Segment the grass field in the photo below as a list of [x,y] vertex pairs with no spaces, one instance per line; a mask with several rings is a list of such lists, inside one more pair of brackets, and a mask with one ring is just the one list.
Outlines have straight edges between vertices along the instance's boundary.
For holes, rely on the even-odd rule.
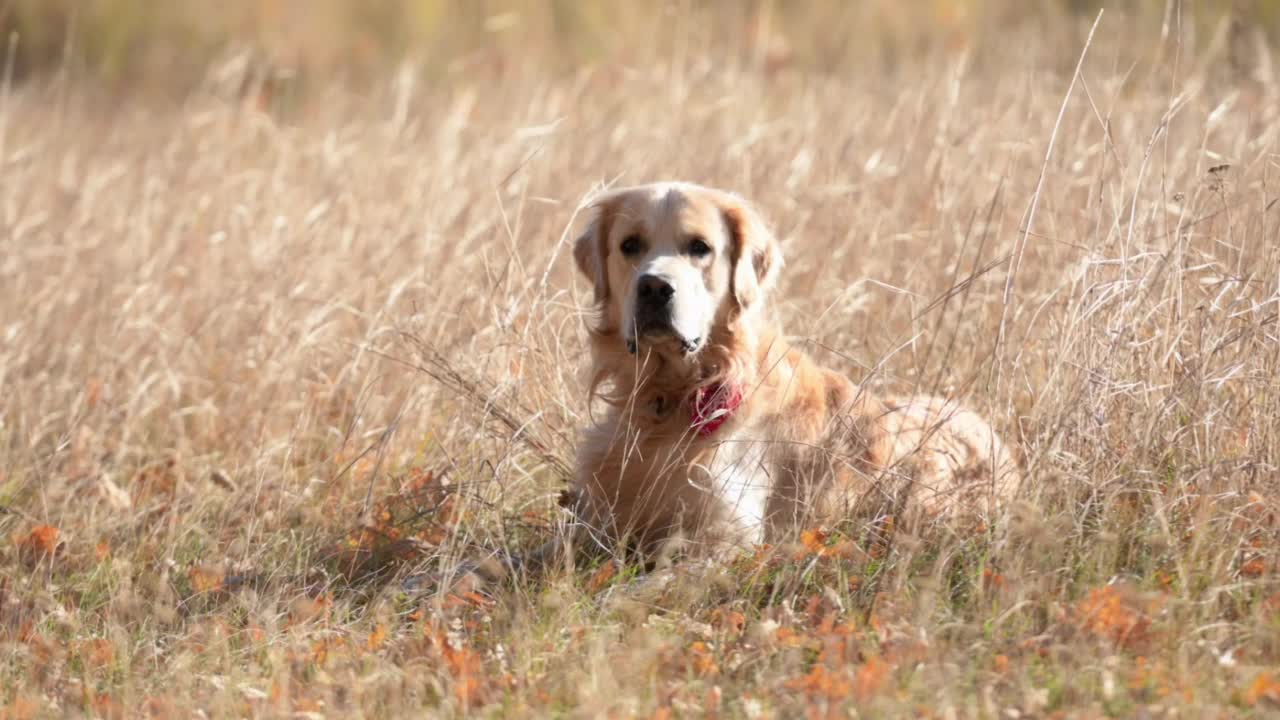
[[[331,68],[358,49],[281,30],[280,36],[348,54],[318,60],[208,40],[209,57],[98,52],[114,35],[11,42],[0,98],[0,717],[377,717],[431,715],[673,717],[1261,717],[1280,712],[1280,59],[1262,21],[1274,3],[1235,15],[1172,4],[1105,14],[1048,9],[1010,17],[1016,3],[932,3],[901,11],[873,2],[822,15],[769,5],[673,4],[655,15],[591,13],[566,46],[533,4],[480,16],[455,38],[344,74]],[[405,596],[397,579],[497,547],[533,547],[555,532],[577,431],[588,424],[583,330],[590,292],[569,257],[582,201],[595,187],[683,177],[737,191],[756,201],[782,238],[786,260],[777,309],[791,335],[822,361],[873,387],[962,395],[1018,446],[1028,480],[1021,499],[994,527],[897,527],[891,518],[820,528],[719,569],[648,577],[610,563],[519,580],[490,595]],[[0,20],[33,29],[53,3],[0,4]]]

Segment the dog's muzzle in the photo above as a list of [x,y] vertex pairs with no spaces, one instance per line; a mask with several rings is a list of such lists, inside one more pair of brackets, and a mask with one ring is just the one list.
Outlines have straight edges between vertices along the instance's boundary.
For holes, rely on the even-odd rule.
[[682,352],[689,353],[695,351],[700,343],[700,338],[686,339],[674,327],[674,311],[675,289],[665,278],[647,273],[637,280],[633,322],[634,326],[634,336],[627,338],[628,351],[632,353],[636,353],[638,340],[671,338],[679,342]]

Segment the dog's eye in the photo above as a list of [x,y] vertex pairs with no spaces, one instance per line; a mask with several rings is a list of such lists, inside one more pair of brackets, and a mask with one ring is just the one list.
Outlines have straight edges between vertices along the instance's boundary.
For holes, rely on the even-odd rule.
[[620,247],[622,253],[626,256],[633,256],[640,252],[643,248],[643,240],[637,235],[628,235],[623,241]]
[[713,251],[706,241],[701,236],[695,236],[689,243],[687,251],[692,257],[705,257]]

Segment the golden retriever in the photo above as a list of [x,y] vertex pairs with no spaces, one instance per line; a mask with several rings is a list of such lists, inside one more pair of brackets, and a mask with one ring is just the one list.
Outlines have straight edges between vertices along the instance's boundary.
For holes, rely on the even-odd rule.
[[586,526],[614,542],[625,541],[647,553],[674,536],[714,552],[778,539],[787,530],[840,519],[861,502],[888,503],[889,512],[918,511],[931,515],[988,515],[1014,494],[1021,480],[1017,464],[988,422],[953,401],[930,396],[880,397],[823,367],[788,342],[770,312],[770,295],[783,264],[778,242],[754,207],[733,193],[671,181],[610,191],[592,203],[594,216],[573,250],[577,265],[593,285],[598,317],[589,331],[594,370],[591,392],[609,405],[603,420],[587,433],[578,457],[575,512]]
[[[609,191],[591,203],[592,220],[573,248],[577,266],[592,284],[596,314],[589,330],[593,368],[591,395],[604,401],[603,416],[581,442],[570,506],[576,519],[574,539],[609,550],[627,547],[649,558],[674,545],[713,557],[764,542],[776,542],[790,531],[846,517],[861,504],[874,503],[873,512],[941,516],[969,514],[984,518],[1015,493],[1021,478],[1013,457],[987,421],[953,401],[929,396],[882,398],[817,363],[787,341],[770,312],[770,296],[783,263],[778,242],[754,207],[735,194],[687,183],[667,182]],[[545,562],[565,547],[555,541],[530,557],[471,567],[487,580],[521,565]]]

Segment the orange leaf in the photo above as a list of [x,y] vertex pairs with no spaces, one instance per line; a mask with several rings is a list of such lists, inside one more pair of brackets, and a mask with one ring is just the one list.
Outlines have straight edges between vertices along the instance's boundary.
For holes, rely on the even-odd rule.
[[989,567],[984,567],[982,571],[983,587],[988,590],[1004,588],[1005,583],[1005,579],[1003,575],[995,571]]
[[317,665],[324,665],[328,657],[329,649],[329,643],[323,638],[312,643],[310,651],[311,660]]
[[709,647],[704,643],[700,641],[695,641],[689,647],[691,658],[690,666],[698,676],[713,676],[719,674],[719,668]]
[[712,625],[729,634],[734,635],[740,634],[744,629],[746,624],[746,618],[743,613],[733,610],[716,609],[712,615]]
[[446,662],[455,679],[454,692],[459,701],[465,705],[469,705],[480,700],[485,693],[485,688],[482,682],[483,670],[480,657],[474,652],[464,647],[455,649],[445,644],[444,651]]
[[369,636],[366,645],[367,649],[372,652],[377,650],[384,644],[388,634],[386,628],[381,622],[375,625]]
[[855,676],[854,689],[855,695],[861,700],[865,700],[878,692],[882,688],[890,673],[891,669],[887,663],[876,656],[872,656],[858,669]]
[[27,720],[40,716],[41,702],[32,695],[19,695],[7,705],[0,707],[0,717],[11,718],[15,720]]
[[1078,621],[1081,627],[1096,635],[1107,638],[1121,646],[1132,648],[1148,639],[1151,622],[1148,613],[1151,604],[1142,602],[1131,588],[1108,585],[1091,591],[1076,607]]
[[822,555],[825,548],[825,543],[828,537],[828,532],[821,528],[815,528],[802,531],[800,539],[802,545],[809,554]]
[[776,640],[784,645],[791,644],[798,634],[792,627],[786,626],[781,626],[776,629],[775,634]]
[[1254,557],[1243,564],[1240,569],[1241,574],[1246,577],[1253,578],[1259,578],[1265,573],[1266,565],[1264,558],[1260,557]]
[[87,665],[94,667],[104,667],[110,664],[114,657],[114,648],[108,640],[101,638],[96,638],[83,643],[80,648],[80,652]]
[[111,718],[120,718],[125,716],[124,707],[117,699],[106,693],[92,692],[87,695],[88,703],[96,716]]
[[203,566],[194,566],[187,572],[193,588],[197,593],[206,593],[220,590],[223,584],[223,577],[221,573],[214,569]]
[[37,559],[46,556],[53,556],[58,548],[60,532],[57,528],[49,525],[39,525],[32,529],[28,535],[19,542],[20,550],[29,556]]
[[817,662],[805,676],[790,680],[785,684],[789,689],[800,690],[813,697],[829,700],[839,700],[847,697],[854,688],[847,675],[832,669],[822,662]]
[[1265,700],[1271,704],[1280,705],[1280,681],[1270,672],[1261,672],[1254,679],[1246,690],[1244,696],[1245,701],[1250,705],[1256,705]]
[[704,707],[706,712],[710,715],[714,716],[719,710],[722,704],[723,694],[721,688],[717,685],[713,685],[706,693],[704,701]]
[[602,589],[617,575],[618,571],[617,564],[613,562],[607,562],[601,565],[588,581],[587,586],[588,593],[596,593]]

